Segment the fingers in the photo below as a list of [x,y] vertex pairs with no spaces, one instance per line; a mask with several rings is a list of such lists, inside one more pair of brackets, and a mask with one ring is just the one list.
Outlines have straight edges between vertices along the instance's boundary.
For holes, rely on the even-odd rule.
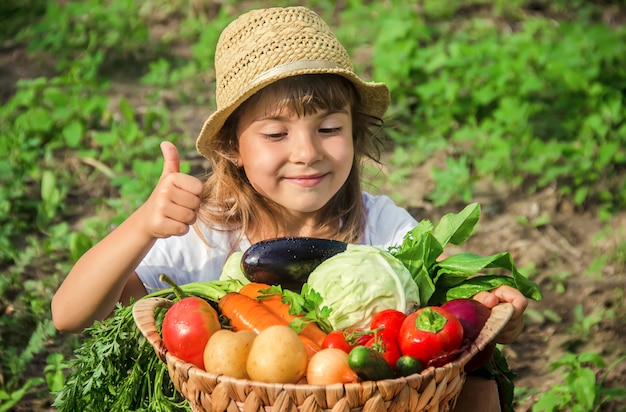
[[147,231],[152,237],[159,238],[182,235],[188,232],[189,226],[195,222],[197,217],[197,212],[200,207],[203,188],[203,183],[197,178],[188,174],[180,173],[180,159],[177,148],[171,142],[162,142],[160,146],[163,158],[163,164],[162,173],[158,182],[150,197],[142,207],[140,215]]
[[487,291],[483,291],[473,296],[473,298],[481,303],[491,309],[499,303],[499,300],[497,296],[491,292]]
[[177,149],[171,142],[163,141],[160,146],[163,157],[163,167],[161,177],[165,176],[172,173],[178,173],[180,170],[180,160],[179,155]]
[[520,315],[524,312],[528,305],[528,301],[526,297],[518,290],[512,287],[508,286],[501,286],[491,291],[497,298],[499,302],[507,302],[511,303],[514,307],[514,314]]
[[199,209],[201,201],[201,197],[203,186],[199,179],[189,175],[180,174],[175,176],[175,178],[168,178],[172,183],[163,188],[162,193],[164,197],[171,205],[190,210],[195,212]]
[[491,308],[501,302],[506,302],[511,303],[514,307],[514,313],[522,313],[526,308],[528,304],[527,298],[518,290],[512,287],[504,285],[489,291],[480,292],[473,297],[475,299],[482,303],[487,307]]
[[512,287],[504,285],[489,291],[484,291],[476,294],[473,298],[484,304],[487,307],[491,308],[501,302],[507,302],[512,304],[514,309],[512,317],[496,338],[496,343],[509,344],[515,341],[519,336],[523,330],[524,326],[523,314],[528,304],[527,298],[518,290]]
[[167,237],[172,235],[177,236],[183,235],[187,233],[191,225],[194,224],[197,218],[197,214],[196,210],[175,204],[170,202],[166,204],[158,211],[160,212],[153,221],[155,224],[160,237]]

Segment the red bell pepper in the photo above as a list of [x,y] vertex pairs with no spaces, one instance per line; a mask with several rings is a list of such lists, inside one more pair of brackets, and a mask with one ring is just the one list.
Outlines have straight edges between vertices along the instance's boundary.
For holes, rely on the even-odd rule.
[[453,356],[460,348],[463,342],[463,328],[459,320],[450,312],[440,307],[432,306],[419,309],[406,317],[401,326],[398,339],[402,355],[408,355],[418,359],[424,366],[441,366],[451,360],[448,355]]

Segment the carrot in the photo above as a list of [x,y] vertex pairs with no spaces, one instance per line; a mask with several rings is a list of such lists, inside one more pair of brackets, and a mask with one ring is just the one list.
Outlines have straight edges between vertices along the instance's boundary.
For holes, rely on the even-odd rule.
[[[289,313],[290,305],[282,302],[281,295],[277,294],[273,295],[268,295],[259,300],[262,304],[266,306],[288,324],[294,320],[297,316]],[[310,322],[301,330],[300,335],[304,335],[321,347],[327,334],[319,328],[317,324],[313,322]],[[270,285],[252,282],[239,289],[241,290],[238,292],[255,299],[262,295],[261,291],[270,287]]]
[[250,282],[242,287],[239,291],[239,293],[248,296],[252,298],[256,298],[262,295],[261,291],[272,287],[268,284],[254,282]]
[[240,293],[234,292],[229,292],[219,300],[218,306],[223,315],[230,319],[230,324],[235,331],[244,330],[251,330],[258,334],[269,326],[281,324],[286,324],[283,320],[256,300]]
[[299,336],[300,340],[304,343],[307,353],[309,360],[316,353],[320,351],[321,350],[321,346],[316,343],[306,336],[301,334],[297,335]]
[[[289,305],[282,302],[280,296],[276,295],[263,300],[262,298],[261,303],[265,305],[288,324],[299,316],[291,315],[289,312]],[[317,324],[313,322],[309,322],[300,332],[299,334],[307,337],[321,347],[324,340],[327,334],[319,328]]]
[[[287,322],[274,313],[267,307],[255,299],[237,292],[229,292],[219,300],[218,306],[222,314],[228,318],[232,327],[235,331],[242,330],[251,330],[258,334],[269,326],[278,325],[283,325],[288,326]],[[321,346],[317,344],[308,337],[299,334],[300,339],[304,344],[310,357],[321,349]]]

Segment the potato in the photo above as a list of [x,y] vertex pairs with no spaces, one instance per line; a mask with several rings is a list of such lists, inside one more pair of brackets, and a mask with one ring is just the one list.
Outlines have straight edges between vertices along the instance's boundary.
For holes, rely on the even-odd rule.
[[293,330],[287,326],[281,325],[274,325],[264,330],[255,338],[248,356],[247,365],[247,372],[251,380],[272,383],[297,383],[304,375],[306,371],[308,360],[307,352],[304,344]]
[[216,332],[211,336],[205,347],[204,354],[204,366],[206,371],[217,374],[221,374],[240,379],[247,379],[246,364],[248,355],[252,346],[253,342],[257,336],[255,332],[247,330],[235,332],[223,329]]

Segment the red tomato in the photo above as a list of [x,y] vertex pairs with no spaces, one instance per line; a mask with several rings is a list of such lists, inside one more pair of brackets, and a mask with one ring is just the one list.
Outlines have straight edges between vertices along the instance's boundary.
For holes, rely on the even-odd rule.
[[398,359],[402,356],[400,348],[398,344],[397,340],[392,338],[387,335],[382,334],[378,334],[372,338],[364,345],[370,347],[380,352],[391,367],[395,372],[396,368],[396,363]]
[[368,330],[362,330],[358,330],[340,331],[339,330],[328,333],[322,344],[322,348],[330,348],[332,347],[341,349],[347,353],[348,353],[356,346],[364,346],[374,335],[374,333]]
[[405,313],[392,309],[386,309],[374,315],[371,322],[371,329],[374,330],[381,329],[382,334],[396,341],[398,337],[401,325],[406,317]]
[[451,360],[445,356],[452,353],[461,347],[463,340],[463,329],[459,320],[451,313],[440,307],[432,306],[419,309],[406,317],[400,329],[398,340],[402,354],[416,357],[424,366],[437,359],[436,367]]
[[362,346],[366,344],[370,339],[374,337],[374,333],[369,330],[357,329],[350,331],[346,332],[348,341],[353,347],[358,346]]
[[327,334],[322,344],[322,348],[337,348],[349,353],[353,346],[347,341],[345,333],[342,331],[336,330],[338,331],[333,331]]
[[206,301],[198,297],[186,297],[173,304],[165,314],[162,325],[162,335],[164,344],[167,350],[173,355],[204,370],[204,350],[207,343],[212,334],[221,328],[216,310]]

